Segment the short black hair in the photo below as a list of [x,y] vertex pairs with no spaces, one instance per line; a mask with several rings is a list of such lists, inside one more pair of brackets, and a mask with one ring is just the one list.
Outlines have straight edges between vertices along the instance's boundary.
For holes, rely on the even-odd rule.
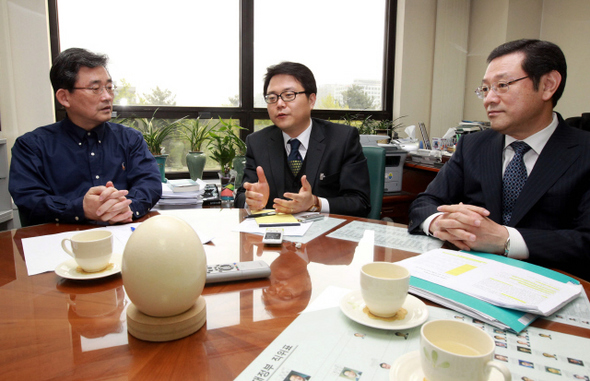
[[555,70],[560,73],[562,78],[559,86],[552,98],[554,108],[562,95],[565,87],[567,75],[567,66],[565,57],[561,49],[555,44],[548,41],[544,41],[535,39],[521,39],[502,44],[493,50],[490,54],[487,59],[488,64],[496,58],[509,54],[520,52],[524,53],[525,57],[522,62],[522,68],[532,80],[535,91],[538,91],[540,80],[543,75]]
[[265,76],[263,91],[266,96],[269,84],[272,77],[280,74],[291,75],[300,82],[308,96],[311,94],[317,94],[317,88],[314,76],[310,69],[305,65],[298,63],[285,61],[267,68],[267,72]]
[[96,54],[81,48],[69,48],[58,55],[54,61],[50,73],[50,79],[55,93],[61,88],[72,91],[75,86],[80,68],[81,67],[95,68],[101,66],[106,68],[108,61],[108,56],[104,54]]

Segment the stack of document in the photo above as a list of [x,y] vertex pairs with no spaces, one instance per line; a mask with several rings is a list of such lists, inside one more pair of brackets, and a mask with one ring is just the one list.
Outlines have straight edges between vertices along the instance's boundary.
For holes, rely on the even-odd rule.
[[410,292],[503,329],[510,329],[519,332],[535,320],[538,315],[549,316],[566,305],[581,293],[583,287],[575,279],[542,267],[497,255],[478,253],[470,253],[441,249],[435,249],[418,256],[397,262],[409,269],[412,276],[410,283]]
[[206,183],[198,178],[196,181],[183,179],[181,180],[170,180],[166,183],[162,183],[162,196],[157,205],[162,206],[170,205],[179,206],[201,205],[203,202],[203,194],[205,190]]

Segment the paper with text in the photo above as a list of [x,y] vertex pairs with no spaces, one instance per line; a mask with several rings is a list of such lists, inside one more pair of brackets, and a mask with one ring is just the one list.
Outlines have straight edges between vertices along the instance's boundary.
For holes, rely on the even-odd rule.
[[420,278],[483,300],[494,305],[547,316],[552,314],[577,297],[581,292],[582,286],[578,284],[563,283],[536,273],[492,260],[462,252],[442,249],[436,249],[399,262],[403,266],[407,267],[413,277]]

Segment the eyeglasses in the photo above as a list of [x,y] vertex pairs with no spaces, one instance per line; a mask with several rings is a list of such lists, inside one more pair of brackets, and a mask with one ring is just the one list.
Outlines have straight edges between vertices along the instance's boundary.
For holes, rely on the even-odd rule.
[[264,98],[267,104],[273,104],[278,102],[279,98],[283,100],[285,102],[290,102],[295,100],[296,96],[296,95],[306,93],[306,91],[295,92],[293,91],[285,91],[278,95],[276,94],[268,94],[264,96]]
[[496,94],[502,94],[506,93],[509,89],[510,84],[511,84],[529,77],[530,76],[526,76],[510,81],[500,81],[490,86],[486,85],[482,85],[475,90],[477,97],[481,99],[485,99],[489,92],[491,88]]
[[71,89],[89,90],[93,92],[93,94],[98,95],[102,94],[105,89],[112,96],[117,88],[114,84],[108,84],[104,86],[98,86],[98,85],[90,87],[74,87]]

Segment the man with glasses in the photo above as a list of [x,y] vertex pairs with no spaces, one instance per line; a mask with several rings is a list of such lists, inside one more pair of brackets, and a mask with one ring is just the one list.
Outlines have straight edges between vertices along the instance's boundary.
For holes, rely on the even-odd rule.
[[359,141],[358,129],[352,127],[333,123],[311,117],[311,111],[315,105],[317,89],[313,73],[304,65],[291,62],[283,62],[267,69],[264,85],[264,92],[269,116],[274,125],[249,135],[246,140],[247,150],[243,186],[238,190],[235,202],[236,207],[247,207],[252,210],[272,208],[279,212],[288,214],[311,211],[366,217],[370,210],[368,166]]
[[519,40],[506,43],[493,50],[488,58],[488,66],[481,85],[476,91],[477,97],[482,98],[492,128],[462,137],[453,156],[427,188],[411,205],[409,232],[414,233],[425,233],[451,243],[461,249],[493,253],[528,261],[548,267],[561,269],[588,280],[590,276],[590,257],[587,253],[590,240],[590,133],[570,127],[553,109],[564,91],[567,70],[565,57],[559,47],[550,42],[535,40]]
[[38,128],[19,137],[13,146],[9,180],[9,190],[19,210],[23,225],[51,222],[73,223],[95,221],[106,223],[116,223],[129,222],[146,214],[161,196],[161,182],[157,165],[140,132],[128,127],[110,122],[115,88],[106,67],[108,59],[106,55],[98,55],[83,49],[71,48],[59,53],[50,71],[50,77],[57,101],[64,107],[67,113],[66,118],[57,123]]

